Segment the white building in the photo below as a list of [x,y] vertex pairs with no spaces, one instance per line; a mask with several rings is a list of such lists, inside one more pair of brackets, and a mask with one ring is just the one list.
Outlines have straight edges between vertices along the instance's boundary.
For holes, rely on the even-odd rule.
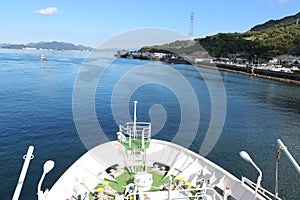
[[165,53],[161,53],[155,52],[153,55],[154,58],[157,59],[161,59],[166,57],[168,55]]

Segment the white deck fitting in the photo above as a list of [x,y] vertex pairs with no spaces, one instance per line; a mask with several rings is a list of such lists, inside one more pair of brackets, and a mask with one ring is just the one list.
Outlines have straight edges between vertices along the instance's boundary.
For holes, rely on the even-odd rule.
[[176,180],[178,177],[182,177],[185,181],[192,182],[195,177],[197,177],[198,173],[203,167],[199,164],[197,160],[196,159],[193,163],[186,168],[180,173],[176,176]]
[[189,165],[192,161],[193,160],[188,161],[189,157],[184,154],[179,154],[181,155],[176,156],[169,172],[168,176],[173,174],[173,175],[177,176],[178,175],[173,173],[177,171],[177,169],[184,169],[186,165]]
[[180,155],[180,151],[174,148],[172,151],[170,156],[167,162],[166,163],[168,166],[172,166],[175,162],[176,164],[176,160],[179,155]]

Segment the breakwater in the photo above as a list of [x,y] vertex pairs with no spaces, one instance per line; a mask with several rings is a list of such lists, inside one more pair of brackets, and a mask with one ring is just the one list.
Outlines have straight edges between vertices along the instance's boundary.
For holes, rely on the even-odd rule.
[[254,68],[246,67],[242,67],[234,65],[230,65],[222,63],[208,63],[202,62],[204,63],[197,63],[192,65],[194,65],[200,67],[210,68],[227,71],[253,76],[263,78],[274,80],[291,83],[294,84],[299,84],[300,86],[300,73],[289,73],[276,71],[266,70]]

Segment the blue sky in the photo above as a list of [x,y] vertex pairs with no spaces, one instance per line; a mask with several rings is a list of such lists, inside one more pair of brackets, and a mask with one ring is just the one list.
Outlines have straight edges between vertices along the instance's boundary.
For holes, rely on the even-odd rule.
[[203,37],[221,32],[243,32],[248,30],[255,25],[265,22],[271,19],[279,19],[285,16],[296,14],[300,11],[300,0],[171,0],[152,0],[148,1],[132,0],[112,0],[108,1],[100,0],[87,0],[85,1],[73,0],[0,0],[0,22],[1,26],[0,37],[0,43],[24,43],[44,41],[60,41],[86,45],[94,47],[105,40],[115,35],[134,29],[146,27],[153,27],[170,29],[188,35],[190,24],[190,17],[192,10],[194,13],[194,37]]

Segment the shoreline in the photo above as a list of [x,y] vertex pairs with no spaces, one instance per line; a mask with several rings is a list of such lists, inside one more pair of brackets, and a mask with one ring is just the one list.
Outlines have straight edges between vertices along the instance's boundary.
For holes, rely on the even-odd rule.
[[300,85],[300,73],[290,73],[279,71],[274,71],[265,69],[261,69],[249,67],[240,66],[228,64],[215,62],[212,63],[203,61],[195,63],[196,62],[191,62],[191,60],[187,60],[186,58],[180,57],[175,58],[171,57],[160,58],[158,57],[151,57],[150,55],[144,56],[140,53],[136,55],[132,53],[131,55],[129,51],[122,51],[124,52],[119,52],[113,56],[120,58],[129,59],[149,60],[152,61],[158,61],[170,64],[186,64],[195,66],[199,67],[208,68],[212,69],[225,71],[242,74],[255,77],[268,79],[297,85]]
[[261,70],[257,69],[251,70],[251,68],[240,67],[223,64],[207,63],[194,63],[193,65],[197,67],[209,68],[210,69],[225,71],[229,72],[242,74],[255,77],[268,79],[293,84],[300,85],[300,74],[296,75],[292,77],[296,79],[287,78],[292,76],[291,75],[283,72],[278,72],[265,70]]

